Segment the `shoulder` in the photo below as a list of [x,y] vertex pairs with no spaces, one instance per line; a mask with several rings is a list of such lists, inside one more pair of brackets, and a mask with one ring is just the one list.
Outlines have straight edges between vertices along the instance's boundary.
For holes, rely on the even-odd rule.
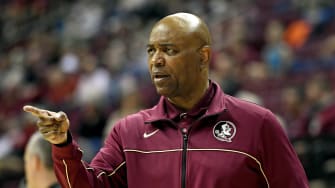
[[229,111],[233,113],[241,114],[242,113],[246,115],[256,116],[260,116],[264,117],[265,115],[269,113],[271,114],[272,112],[268,109],[255,103],[251,102],[228,95],[225,95],[225,100],[226,106]]
[[273,129],[277,130],[279,129],[283,129],[283,126],[279,121],[278,117],[270,110],[264,107],[254,103],[230,96],[226,96],[226,106],[229,112],[229,113],[234,120],[240,123],[240,125],[252,125],[254,125],[250,127],[248,126],[247,127],[255,129]]
[[156,116],[157,106],[154,106],[154,107],[146,109],[141,110],[135,113],[127,115],[121,118],[116,122],[114,126],[118,129],[127,129],[131,127],[133,130],[134,128],[135,127],[140,128],[144,126],[146,121],[147,121],[151,118]]

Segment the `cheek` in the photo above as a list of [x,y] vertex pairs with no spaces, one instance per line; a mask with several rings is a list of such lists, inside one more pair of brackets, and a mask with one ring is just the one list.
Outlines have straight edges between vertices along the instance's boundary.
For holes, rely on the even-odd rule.
[[29,163],[30,162],[26,162],[24,166],[25,168],[25,177],[27,182],[31,182],[33,180],[31,180],[33,176],[33,174],[31,166]]
[[152,67],[153,65],[152,64],[148,62],[147,65],[148,71],[151,78],[152,72]]
[[[194,70],[195,61],[194,63],[194,58],[187,56],[186,56],[182,58],[178,58],[174,63],[174,66],[176,70],[177,71],[181,74],[183,74],[187,73],[192,72],[193,68]],[[186,74],[185,76],[187,76]]]
[[151,70],[152,64],[150,62],[152,61],[148,58],[147,62],[147,66],[149,70]]
[[180,67],[179,69],[184,77],[197,77],[198,74],[200,70],[199,61],[196,57],[192,56],[189,56],[185,57],[183,62],[181,64],[180,62]]
[[31,182],[34,182],[33,178],[34,179],[36,175],[36,173],[34,163],[34,158],[31,156],[25,156],[24,161],[24,167],[25,173],[25,177],[28,183],[31,184]]

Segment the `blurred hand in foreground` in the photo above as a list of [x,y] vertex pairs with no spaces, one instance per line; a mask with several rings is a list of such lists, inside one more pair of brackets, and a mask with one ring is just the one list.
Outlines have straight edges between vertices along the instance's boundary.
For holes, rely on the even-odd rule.
[[29,113],[38,118],[37,124],[39,132],[43,135],[44,139],[48,141],[53,144],[61,144],[66,142],[67,140],[67,132],[69,128],[69,121],[66,114],[63,112],[54,112],[38,108],[33,106],[27,105],[23,107],[24,111]]

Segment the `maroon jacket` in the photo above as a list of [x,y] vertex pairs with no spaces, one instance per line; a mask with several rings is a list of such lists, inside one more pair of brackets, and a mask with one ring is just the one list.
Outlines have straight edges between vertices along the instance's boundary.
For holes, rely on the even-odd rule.
[[[214,94],[208,108],[204,108],[204,114],[190,122],[183,114],[178,124],[168,115],[166,101],[163,96],[159,103],[151,109],[144,110],[121,119],[113,128],[103,147],[89,165],[81,161],[82,153],[75,141],[65,146],[53,146],[53,155],[56,173],[62,187],[77,188],[95,187],[164,188],[247,188],[308,188],[307,179],[302,166],[285,133],[273,114],[268,110],[254,104],[240,100],[224,94],[217,84],[213,83]],[[180,129],[180,124],[187,125]]]

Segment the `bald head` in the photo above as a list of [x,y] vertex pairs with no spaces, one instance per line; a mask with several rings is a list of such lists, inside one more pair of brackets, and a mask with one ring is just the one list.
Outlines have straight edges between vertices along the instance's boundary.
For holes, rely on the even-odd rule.
[[208,75],[211,52],[210,44],[211,44],[210,34],[207,25],[198,17],[192,14],[186,13],[177,13],[165,17],[157,22],[152,29],[147,47],[149,71],[150,71],[151,77],[158,93],[168,98],[170,101],[181,109],[187,110],[192,108],[204,94],[208,87]]
[[53,163],[51,153],[51,144],[45,140],[39,132],[35,132],[31,137],[27,145],[26,150],[26,154],[29,155],[35,155],[39,157],[46,169],[53,170]]
[[24,156],[24,164],[26,184],[25,187],[28,188],[42,188],[51,187],[51,185],[55,185],[57,183],[57,179],[53,169],[53,163],[51,151],[52,146],[49,142],[44,139],[40,132],[36,131],[29,140],[28,144],[27,144]]
[[182,37],[188,36],[193,38],[191,39],[198,42],[202,45],[210,45],[211,43],[211,38],[209,30],[207,26],[199,17],[189,13],[174,13],[176,14],[169,15],[163,18],[154,26],[153,31],[156,30],[163,30],[168,28],[177,31],[173,34],[178,33],[182,35]]

